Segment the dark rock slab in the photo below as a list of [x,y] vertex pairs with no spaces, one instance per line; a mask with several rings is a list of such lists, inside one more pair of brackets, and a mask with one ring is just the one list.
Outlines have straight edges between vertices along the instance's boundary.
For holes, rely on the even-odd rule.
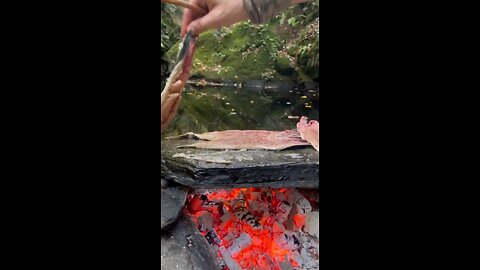
[[168,181],[165,179],[161,178],[161,188],[164,188],[168,186]]
[[188,191],[183,188],[179,187],[168,187],[161,189],[161,229],[163,230],[169,228],[177,219],[181,213],[186,201]]
[[161,270],[173,270],[177,269],[186,270],[217,270],[221,269],[218,265],[216,256],[206,240],[196,228],[193,223],[182,215],[172,229],[168,231],[162,231],[161,236]]
[[221,188],[244,187],[269,187],[278,188],[282,187],[319,188],[319,153],[311,147],[300,147],[279,151],[255,150],[231,150],[227,151],[189,148],[178,148],[178,146],[193,144],[196,139],[167,139],[162,141],[162,178],[195,188]]

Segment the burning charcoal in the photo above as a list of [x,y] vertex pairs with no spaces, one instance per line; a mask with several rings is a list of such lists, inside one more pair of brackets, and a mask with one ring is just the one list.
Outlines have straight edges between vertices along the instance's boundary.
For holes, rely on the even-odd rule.
[[256,247],[263,247],[264,243],[260,237],[255,237],[254,236],[252,245]]
[[228,233],[225,235],[224,239],[227,241],[231,241],[237,238],[240,233],[237,229],[233,227],[234,228],[229,228]]
[[296,214],[294,214],[296,210],[294,209],[293,208],[289,215],[287,219],[284,224],[286,229],[288,230],[295,231],[301,229],[296,224],[295,220]]
[[213,229],[213,214],[207,211],[199,211],[201,212],[197,212],[197,229],[198,227],[201,232],[209,231]]
[[254,200],[253,200],[249,202],[248,210],[252,213],[254,214],[258,214],[258,216],[262,216],[264,213],[268,211],[268,206],[266,203]]
[[[294,189],[268,189],[241,188],[237,189],[194,191],[197,195],[189,198],[193,205],[191,214],[191,218],[197,222],[201,230],[207,230],[205,237],[214,251],[216,251],[219,264],[224,266],[224,270],[293,270],[311,270],[318,269],[319,247],[318,238],[311,235],[314,221],[316,213],[311,211],[311,207],[302,195]],[[309,267],[304,266],[306,260]],[[201,200],[201,206],[197,207]]]
[[309,253],[308,253],[306,249],[302,249],[300,254],[304,260],[303,262],[304,268],[311,269],[309,268],[314,268],[316,265],[317,264],[315,259],[311,257]]
[[278,266],[279,265],[281,270],[295,270],[294,266],[292,265],[290,261],[287,257],[288,256],[285,256],[285,260],[278,262]]
[[223,242],[222,241],[214,229],[212,229],[212,230],[208,232],[205,236],[205,237],[210,244],[212,245],[223,246]]
[[276,217],[273,215],[269,215],[269,213],[264,213],[266,214],[262,217],[261,222],[261,224],[264,224],[266,226],[273,226],[274,222],[276,221]]
[[228,267],[231,270],[242,270],[240,266],[238,264],[231,256],[227,250],[223,247],[223,246],[219,248],[220,251],[223,259],[225,263]]
[[281,201],[276,208],[277,213],[280,213],[288,215],[292,207],[287,201]]
[[191,213],[195,213],[202,210],[203,201],[199,198],[201,197],[197,195],[194,195],[189,201],[187,205],[188,205],[188,211]]
[[248,233],[243,233],[236,239],[235,239],[231,246],[228,249],[229,252],[234,258],[246,248],[252,245],[252,239]]
[[255,191],[250,193],[250,197],[252,200],[256,200],[257,201],[261,200],[261,192]]
[[311,248],[312,249],[317,250],[315,251],[319,251],[319,242],[317,241],[312,241]]
[[204,210],[211,212],[214,216],[219,217],[223,214],[223,203],[219,202],[209,201],[204,201],[202,206]]
[[242,256],[244,257],[242,258],[250,258],[256,256],[257,252],[252,251],[252,249],[247,249],[249,250],[244,251]]
[[298,239],[294,234],[294,233],[289,231],[285,231],[283,234],[279,234],[275,237],[274,242],[280,247],[287,250],[295,250],[299,248],[300,247],[300,243]]
[[312,209],[310,204],[308,200],[296,190],[294,189],[289,189],[286,194],[291,205],[295,208],[297,208],[297,213],[305,215],[309,213]]
[[272,228],[272,232],[275,233],[283,233],[285,231],[285,227],[280,223],[277,221],[273,223]]
[[287,201],[283,201],[279,203],[276,208],[277,216],[276,214],[277,219],[280,223],[284,223],[287,219],[292,208],[292,207]]
[[236,199],[232,202],[232,205],[234,209],[235,213],[235,218],[236,216],[239,220],[243,221],[249,225],[253,230],[258,231],[262,230],[263,228],[262,226],[256,219],[248,210],[245,206],[245,197],[243,193],[244,192],[240,192]]
[[212,214],[216,217],[218,218],[224,215],[223,207],[223,203],[218,203],[214,205],[211,209]]
[[296,202],[297,213],[304,215],[305,215],[311,212],[312,210],[312,209],[311,205],[309,201],[303,197],[303,198],[297,201]]
[[285,227],[289,230],[296,231],[302,228],[305,223],[306,215],[311,212],[312,208],[308,200],[307,200],[299,193],[295,191],[292,191],[289,196],[289,200],[294,202],[293,207],[285,223]]
[[298,266],[302,267],[303,263],[303,259],[299,252],[297,251],[292,251],[293,255],[293,259],[298,265]]
[[319,190],[317,189],[311,189],[299,188],[296,190],[300,193],[307,199],[312,203],[312,202],[317,203],[319,203]]
[[288,198],[284,195],[285,194],[281,192],[277,192],[276,195],[276,200],[281,201],[286,201],[287,199]]
[[276,264],[275,263],[271,257],[266,254],[262,254],[260,255],[259,255],[257,260],[258,264],[263,268],[260,269],[269,270],[276,270],[277,268]]
[[308,214],[306,218],[306,222],[305,224],[304,231],[311,235],[316,237],[318,240],[319,236],[319,212],[315,211],[313,211]]
[[220,222],[219,228],[223,230],[227,227],[232,219],[232,216],[230,212],[228,211],[224,211],[224,213],[221,217],[220,219],[221,223]]

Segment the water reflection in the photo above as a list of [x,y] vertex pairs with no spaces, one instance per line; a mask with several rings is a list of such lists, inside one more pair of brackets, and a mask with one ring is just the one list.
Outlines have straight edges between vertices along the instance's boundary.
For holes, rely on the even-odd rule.
[[265,90],[253,88],[246,88],[238,89],[234,87],[195,87],[187,84],[182,97],[182,101],[176,116],[170,125],[163,133],[162,137],[182,134],[188,132],[200,133],[214,131],[233,129],[248,129],[281,130],[296,128],[296,124],[302,115],[318,121],[319,115],[318,89],[299,90],[293,89],[269,89]]

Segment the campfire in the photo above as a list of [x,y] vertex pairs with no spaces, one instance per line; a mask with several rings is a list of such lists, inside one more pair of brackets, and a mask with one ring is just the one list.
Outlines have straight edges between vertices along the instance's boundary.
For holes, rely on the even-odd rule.
[[241,270],[245,269],[254,270],[276,270],[319,269],[319,253],[318,224],[319,220],[318,211],[312,211],[312,206],[308,200],[294,188],[273,189],[269,188],[236,188],[238,189],[210,190],[195,190],[188,198],[185,214],[192,219],[217,255],[217,259],[223,270]]

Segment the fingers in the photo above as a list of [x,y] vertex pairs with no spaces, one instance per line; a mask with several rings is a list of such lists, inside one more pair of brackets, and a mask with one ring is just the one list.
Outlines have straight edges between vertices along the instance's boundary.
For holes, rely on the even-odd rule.
[[196,36],[210,29],[217,28],[221,27],[221,25],[216,25],[219,20],[218,11],[217,13],[215,9],[204,16],[194,20],[188,25],[187,31],[193,30],[192,31],[194,36]]
[[184,10],[181,28],[181,37],[183,38],[187,32],[187,28],[192,21],[198,18],[203,16],[208,13],[208,8],[205,0],[193,0],[189,2],[198,6],[205,10],[207,10],[207,12],[203,13],[198,13],[186,8]]
[[193,13],[191,10],[187,9],[185,9],[183,15],[183,17],[181,29],[181,36],[182,38],[185,36],[187,27],[193,19]]
[[[174,83],[173,83],[168,92],[169,96],[175,94],[181,93],[183,89],[185,83],[184,80],[179,79]],[[183,78],[183,75],[182,76]]]
[[165,129],[175,116],[181,102],[181,93],[185,85],[184,81],[179,80],[173,84],[170,92],[163,103],[161,105],[161,132]]
[[171,96],[167,106],[164,107],[162,104],[161,117],[161,130],[163,131],[168,125],[172,120],[175,115],[179,105],[181,97],[179,94],[174,94],[176,95]]
[[173,105],[173,106],[169,112],[169,113],[161,124],[161,130],[163,131],[170,123],[173,119],[176,114],[178,109],[181,102],[181,96],[178,96],[178,97]]

